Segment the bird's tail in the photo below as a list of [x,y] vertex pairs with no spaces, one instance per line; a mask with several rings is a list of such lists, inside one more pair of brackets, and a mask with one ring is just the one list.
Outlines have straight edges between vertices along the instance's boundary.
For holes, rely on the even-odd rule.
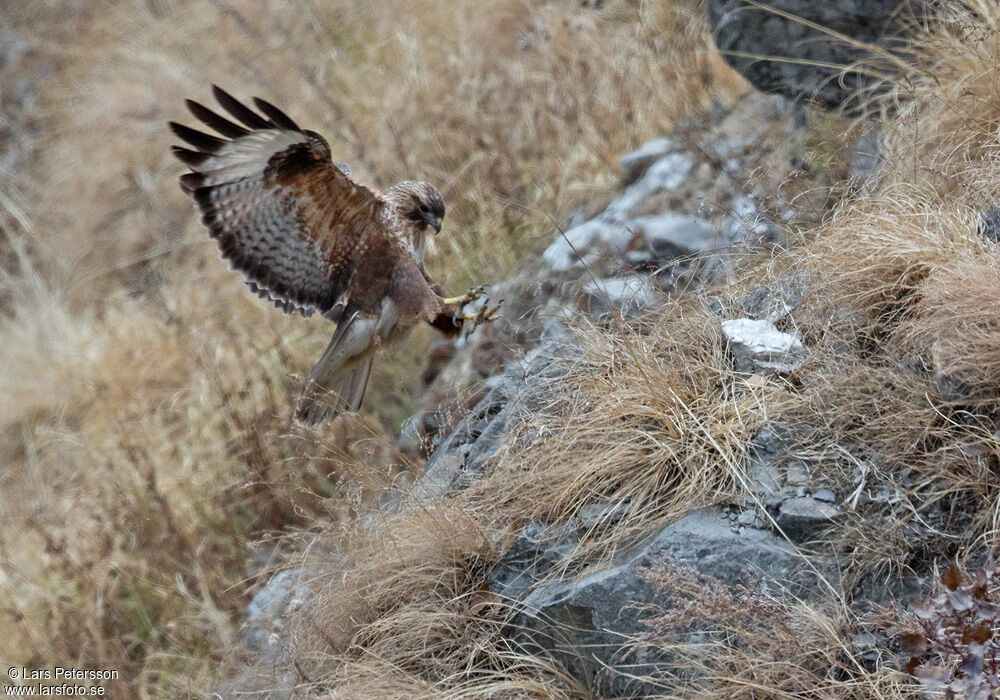
[[369,378],[375,352],[369,341],[359,348],[365,329],[359,328],[363,323],[354,323],[354,318],[350,318],[340,324],[323,356],[312,370],[303,390],[296,409],[295,418],[306,425],[316,425],[330,422],[343,413],[356,413],[362,402]]

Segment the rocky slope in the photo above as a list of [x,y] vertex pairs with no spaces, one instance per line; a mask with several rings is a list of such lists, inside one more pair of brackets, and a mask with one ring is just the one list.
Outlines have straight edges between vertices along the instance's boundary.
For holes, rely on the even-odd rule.
[[[819,225],[835,196],[846,202],[871,190],[883,165],[879,140],[870,130],[853,145],[854,153],[818,168],[801,159],[811,135],[803,105],[782,97],[749,93],[733,105],[721,106],[622,157],[620,189],[610,199],[576,215],[537,259],[490,291],[508,304],[502,321],[436,351],[418,413],[404,432],[401,447],[428,455],[423,476],[382,505],[389,512],[451,502],[488,477],[510,445],[546,440],[549,428],[530,419],[575,390],[563,379],[581,354],[579,328],[602,328],[612,336],[655,332],[646,319],[669,300],[692,299],[692,311],[723,343],[726,367],[749,393],[779,383],[797,392],[803,371],[842,371],[850,358],[876,356],[861,333],[849,334],[831,352],[814,328],[799,332],[800,311],[819,286],[818,273],[796,268],[722,299],[699,293],[702,289],[741,288],[737,280],[750,260],[766,259],[789,244],[788,233]],[[825,535],[850,532],[849,520],[868,534],[910,510],[927,532],[955,532],[946,503],[913,506],[914,473],[907,468],[890,473],[890,460],[869,447],[836,440],[836,426],[816,426],[764,420],[730,471],[739,484],[733,495],[693,507],[674,521],[635,532],[604,556],[591,559],[580,554],[629,516],[632,503],[592,500],[565,517],[540,518],[491,534],[498,554],[488,565],[480,594],[501,612],[503,638],[516,648],[554,661],[595,697],[643,697],[657,694],[657,675],[677,667],[669,649],[649,642],[649,611],[686,621],[671,632],[692,639],[710,639],[718,631],[711,619],[692,624],[685,616],[692,602],[649,574],[665,562],[757,601],[792,600],[821,608],[834,598],[851,617],[892,601],[908,601],[928,584],[929,560],[913,554],[907,574],[875,581],[870,567],[860,575],[841,545],[814,547]],[[308,568],[279,574],[257,595],[249,615],[248,642],[281,668],[285,615],[308,599]],[[816,18],[865,40],[891,41],[902,27],[886,4],[833,3]],[[821,67],[760,72],[758,66],[734,62],[756,86],[833,105],[856,85],[816,94],[815,85],[829,83]],[[768,24],[748,30],[734,3],[707,3],[722,48],[752,40],[761,52],[778,33]],[[878,355],[906,377],[897,381],[929,383],[939,400],[963,402],[971,396],[933,367]],[[860,625],[842,647],[851,662],[866,669],[890,650],[885,637]],[[843,305],[830,310],[820,328],[862,327],[859,310]],[[795,32],[782,55],[818,61],[816,43]],[[818,457],[801,448],[822,428],[828,432]],[[981,219],[981,231],[989,236],[994,213]],[[787,3],[786,11],[809,10],[809,3]],[[833,52],[830,61],[858,56]],[[824,184],[839,181],[836,193]]]
[[[731,108],[717,107],[702,125],[692,122],[623,156],[620,194],[594,212],[580,213],[566,230],[558,232],[539,260],[530,262],[520,274],[491,288],[492,297],[506,299],[503,320],[437,351],[438,367],[430,368],[419,414],[409,423],[400,441],[405,448],[430,451],[423,476],[404,495],[388,499],[385,509],[412,508],[414,502],[447,499],[478,479],[521,421],[552,399],[552,379],[560,377],[577,354],[570,329],[583,323],[613,328],[620,324],[641,324],[644,315],[668,297],[678,297],[727,274],[730,260],[754,250],[782,245],[784,230],[773,221],[803,225],[816,216],[801,204],[773,196],[795,174],[791,156],[805,137],[799,110],[782,98],[750,94]],[[554,654],[590,688],[616,696],[641,696],[651,689],[629,679],[656,660],[647,655],[639,662],[630,651],[635,637],[645,631],[639,607],[670,602],[643,574],[653,563],[669,559],[728,583],[763,591],[790,589],[805,597],[821,576],[837,576],[832,561],[804,568],[794,543],[808,539],[838,515],[837,497],[801,465],[782,466],[782,441],[773,431],[759,434],[756,453],[746,468],[750,498],[741,503],[695,511],[668,526],[641,534],[602,565],[576,571],[565,568],[582,540],[622,518],[620,503],[594,503],[566,522],[534,522],[517,530],[489,577],[489,590],[516,612],[509,625],[511,640],[527,649]],[[802,345],[794,335],[778,331],[773,323],[794,309],[808,282],[791,278],[776,289],[759,289],[745,300],[745,318],[717,316],[738,368],[749,374],[789,373],[801,360]],[[280,572],[258,593],[248,611],[247,642],[271,662],[282,663],[284,616],[308,598],[309,569]],[[766,170],[749,188],[750,173]]]

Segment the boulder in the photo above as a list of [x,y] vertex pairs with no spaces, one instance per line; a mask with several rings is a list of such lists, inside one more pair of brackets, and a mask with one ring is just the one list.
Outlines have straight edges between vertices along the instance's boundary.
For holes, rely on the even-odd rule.
[[628,249],[632,236],[628,229],[620,224],[599,218],[595,218],[573,227],[561,234],[555,240],[543,253],[543,260],[550,269],[557,271],[564,271],[584,264],[589,257],[602,255],[623,256]]
[[801,341],[793,335],[779,331],[770,321],[743,318],[722,321],[722,330],[727,340],[738,370],[742,372],[764,374],[791,372],[800,365],[804,358],[804,351]]
[[741,196],[736,198],[730,206],[724,231],[725,238],[728,242],[752,249],[766,243],[781,245],[785,242],[784,230],[758,209],[757,205],[749,197]]
[[881,135],[876,127],[870,126],[861,135],[855,145],[852,155],[848,173],[848,177],[856,182],[862,192],[870,192],[878,182],[882,167],[885,160],[882,151]]
[[644,203],[659,194],[677,190],[687,182],[694,166],[693,158],[687,152],[673,152],[662,157],[652,164],[639,180],[630,185],[622,194],[607,207],[600,218],[606,221],[623,223],[644,212],[640,211]]
[[673,258],[691,255],[709,250],[719,245],[718,232],[708,221],[696,216],[671,212],[656,215],[640,217],[629,221],[627,225],[637,239],[633,245],[642,244],[656,260],[665,261]]
[[[831,108],[841,107],[856,89],[874,90],[880,87],[862,71],[850,70],[844,72],[836,66],[849,66],[860,60],[875,61],[874,57],[860,47],[860,42],[885,46],[899,41],[907,26],[926,11],[927,4],[919,0],[832,0],[828,2],[809,0],[771,0],[766,3],[756,3],[745,0],[704,0],[713,36],[725,60],[760,91],[783,94],[792,99],[806,99]],[[837,39],[834,34],[844,35],[848,40]]]
[[[559,327],[552,327],[539,344],[523,358],[510,362],[505,371],[489,380],[490,388],[486,394],[439,446],[425,464],[423,476],[414,486],[414,495],[423,500],[432,500],[464,488],[485,470],[487,462],[498,450],[509,426],[523,413],[539,409],[550,396],[548,380],[566,372],[565,363],[580,351],[565,342]],[[398,502],[398,497],[384,504],[384,508],[394,508]]]
[[806,566],[790,544],[771,532],[747,528],[735,531],[717,509],[707,509],[689,514],[614,557],[612,561],[572,579],[545,581],[546,568],[562,559],[554,541],[571,548],[573,541],[552,526],[533,525],[525,529],[494,573],[491,589],[511,601],[518,611],[507,632],[514,641],[528,649],[553,655],[596,696],[645,697],[654,692],[633,679],[653,670],[659,651],[634,647],[631,641],[645,633],[643,605],[668,609],[677,602],[643,577],[651,566],[668,559],[731,586],[740,585],[763,594],[803,594],[816,583],[814,570]]

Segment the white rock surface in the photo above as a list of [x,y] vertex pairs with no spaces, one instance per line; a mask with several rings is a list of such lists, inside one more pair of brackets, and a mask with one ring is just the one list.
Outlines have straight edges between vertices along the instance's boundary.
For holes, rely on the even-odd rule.
[[700,217],[672,212],[657,215],[640,217],[627,222],[626,227],[641,237],[646,247],[655,258],[674,257],[688,255],[714,248],[718,242],[718,232],[712,224]]
[[790,372],[800,365],[804,358],[804,349],[802,343],[796,336],[781,332],[770,321],[743,318],[722,321],[722,331],[727,339],[738,369],[743,372],[768,373]]
[[731,205],[724,231],[726,238],[729,242],[754,247],[763,242],[772,242],[781,243],[784,238],[784,231],[759,210],[756,204],[748,197],[741,196],[734,199]]
[[621,165],[623,176],[627,181],[634,180],[641,174],[643,169],[666,155],[680,150],[681,146],[672,138],[662,137],[645,142],[641,147],[622,156]]
[[622,195],[608,206],[601,218],[612,221],[625,222],[634,216],[634,210],[648,198],[662,191],[672,191],[681,187],[687,180],[693,168],[693,160],[685,153],[670,153],[656,161],[638,181],[628,187]]
[[244,624],[244,632],[247,644],[251,650],[261,653],[269,663],[278,664],[284,659],[287,632],[285,622],[288,615],[305,603],[309,595],[308,581],[311,575],[307,569],[298,568],[279,572],[272,577],[266,586],[257,593],[247,607],[247,618]]
[[588,298],[591,314],[599,318],[609,314],[625,317],[634,317],[654,305],[656,301],[652,285],[647,277],[635,275],[594,279],[584,285],[584,292]]
[[640,161],[659,156],[640,179],[631,185],[597,217],[572,227],[556,239],[543,254],[543,260],[551,270],[565,271],[602,256],[613,256],[624,259],[626,254],[641,249],[631,244],[636,231],[642,231],[647,241],[647,249],[654,254],[685,255],[702,250],[716,241],[718,234],[712,225],[698,217],[672,212],[651,216],[634,216],[647,199],[660,193],[677,189],[688,179],[694,164],[689,155],[676,151],[677,144],[669,139],[656,139],[623,158],[623,168],[640,168]]
[[579,264],[593,254],[615,255],[620,256],[625,253],[632,238],[633,234],[621,225],[596,218],[572,228],[560,235],[543,253],[543,259],[550,269],[560,271],[569,269]]

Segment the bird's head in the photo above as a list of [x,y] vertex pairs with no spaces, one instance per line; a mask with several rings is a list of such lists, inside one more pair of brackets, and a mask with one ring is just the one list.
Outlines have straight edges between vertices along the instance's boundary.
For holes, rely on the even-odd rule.
[[434,185],[426,182],[404,181],[388,189],[385,193],[386,198],[391,202],[400,217],[413,229],[424,232],[428,226],[436,233],[440,232],[445,214],[445,203],[442,195]]

